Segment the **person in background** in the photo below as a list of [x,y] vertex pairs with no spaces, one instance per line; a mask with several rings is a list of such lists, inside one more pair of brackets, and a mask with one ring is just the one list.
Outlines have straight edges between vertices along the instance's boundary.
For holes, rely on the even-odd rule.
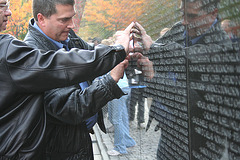
[[161,38],[168,30],[169,32],[170,28],[163,28],[160,32],[159,36],[160,35]]
[[[135,116],[136,108],[136,104],[138,104],[137,111],[137,128],[140,129],[144,129],[145,127],[145,122],[144,117],[145,107],[144,103],[145,101],[145,97],[143,97],[144,88],[146,87],[144,84],[144,78],[151,79],[154,77],[154,73],[153,64],[151,61],[149,61],[148,57],[144,56],[144,50],[142,46],[139,42],[134,43],[134,40],[130,40],[130,47],[132,51],[131,53],[130,51],[131,58],[129,61],[129,66],[126,70],[126,73],[129,80],[129,84],[131,89],[130,94],[128,101],[128,105],[129,117],[130,124],[134,124],[133,123]],[[145,66],[143,67],[138,64],[144,64]]]
[[92,40],[92,44],[93,42],[94,46],[98,46],[96,45],[101,44],[102,40],[100,38],[96,37],[95,36]]
[[126,74],[124,74],[123,78],[119,80],[118,85],[123,91],[126,95],[123,96],[119,99],[115,99],[109,102],[108,103],[108,115],[109,121],[113,124],[114,130],[114,148],[106,153],[112,156],[117,156],[123,154],[127,154],[127,148],[132,147],[136,145],[136,143],[129,133],[129,125],[127,105],[127,100],[129,92],[128,80],[126,76]]
[[9,18],[12,14],[12,13],[9,8],[9,3],[11,3],[7,0],[0,0],[0,31],[2,31],[6,30],[7,23],[8,21],[8,16]]
[[144,100],[145,100],[142,93],[143,93],[144,89],[143,84],[143,79],[144,77],[141,70],[140,70],[135,66],[134,68],[134,65],[136,62],[137,61],[132,58],[130,61],[129,68],[127,68],[128,72],[127,70],[129,80],[130,90],[130,95],[128,100],[128,104],[129,120],[131,124],[132,124],[135,118],[136,107],[137,109],[137,125],[138,129],[144,129],[145,127],[144,113],[145,111],[144,104]]
[[240,40],[239,39],[236,35],[235,33],[234,26],[235,26],[231,20],[227,19],[226,19],[222,21],[221,24],[222,29],[227,33],[229,37],[232,41],[232,42],[236,42]]
[[[117,156],[123,154],[127,154],[127,148],[135,146],[136,144],[135,140],[130,136],[129,131],[128,109],[127,102],[126,104],[128,96],[130,88],[129,90],[128,80],[126,75],[124,72],[124,76],[119,80],[118,85],[122,90],[125,94],[125,95],[118,99],[115,99],[109,102],[108,102],[107,106],[108,110],[108,118],[112,125],[112,126],[108,128],[108,132],[114,132],[114,148],[111,150],[107,151],[108,155],[113,156]],[[108,42],[112,42],[113,44],[116,40],[116,37],[118,33],[123,32],[121,31],[117,31],[113,36],[112,38],[108,39],[107,38]]]
[[114,44],[113,40],[110,38],[106,39],[103,39],[101,43],[102,44],[106,45],[110,45]]

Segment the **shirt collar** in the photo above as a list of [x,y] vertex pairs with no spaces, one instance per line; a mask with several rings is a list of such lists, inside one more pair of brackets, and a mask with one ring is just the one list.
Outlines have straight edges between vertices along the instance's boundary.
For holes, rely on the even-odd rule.
[[68,47],[68,43],[70,40],[68,36],[67,40],[63,41],[61,41],[61,43],[57,41],[54,40],[46,35],[39,27],[36,23],[36,21],[33,26],[35,28],[39,31],[47,38],[56,45],[59,49],[63,48],[63,44],[67,45]]

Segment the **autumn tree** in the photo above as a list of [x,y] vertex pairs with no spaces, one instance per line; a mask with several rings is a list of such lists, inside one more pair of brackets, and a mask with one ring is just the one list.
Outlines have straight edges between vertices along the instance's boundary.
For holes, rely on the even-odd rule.
[[151,36],[153,40],[156,40],[160,36],[159,34],[162,29],[168,27],[166,28],[170,28],[172,25],[180,20],[181,20],[182,15],[179,9],[180,3],[181,5],[181,0],[148,0],[148,3],[146,3],[144,11],[144,12],[145,13],[138,17],[138,22],[140,22],[150,36]]
[[[104,31],[108,32],[110,31],[114,32],[118,30],[121,30],[127,27],[131,22],[136,20],[137,17],[143,13],[143,7],[146,0],[131,0],[133,1],[125,0],[88,0],[86,3],[84,14],[84,20],[87,21],[82,23],[86,25],[91,25],[87,27],[93,27],[100,26],[100,31]],[[94,31],[97,32],[97,30]]]
[[116,31],[125,28],[128,24],[129,26],[130,22],[135,21],[137,17],[143,13],[142,6],[143,8],[143,2],[146,0],[131,0],[133,1],[125,0],[92,0],[88,2],[87,3],[85,11],[86,18],[88,21],[92,21],[97,22],[110,29],[112,29]]
[[75,25],[74,31],[77,32],[78,32],[79,28],[80,28],[80,24],[82,17],[86,1],[87,0],[75,0],[75,7],[76,15],[75,15],[73,20]]
[[27,32],[29,19],[32,17],[32,0],[11,0],[10,5],[10,9],[12,13],[12,15],[9,19],[9,24],[8,22],[7,30],[4,32],[13,35],[17,38],[19,39],[23,39],[25,36]]

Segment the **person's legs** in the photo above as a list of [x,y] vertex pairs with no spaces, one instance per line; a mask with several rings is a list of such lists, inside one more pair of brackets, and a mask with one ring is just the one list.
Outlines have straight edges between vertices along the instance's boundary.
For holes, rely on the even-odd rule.
[[138,125],[145,122],[144,117],[145,108],[144,107],[144,97],[142,95],[142,91],[143,93],[144,89],[140,89],[139,87],[138,92],[138,110],[137,115]]
[[114,126],[114,150],[120,152],[122,154],[126,154],[127,152],[126,147],[123,143],[124,131],[124,127],[122,119],[123,115],[122,105],[127,101],[122,101],[122,98],[126,99],[126,97],[124,96],[119,99],[115,99],[110,102],[109,103],[109,107],[113,108],[112,109],[112,114],[110,117],[112,117],[112,119],[111,121]]
[[[123,130],[124,134],[123,143],[127,148],[130,147],[135,146],[136,144],[136,143],[132,137],[130,136],[129,131],[129,125],[128,114],[127,107],[128,106],[124,105],[122,107],[122,116],[123,126]],[[126,95],[126,101],[127,99],[128,95],[127,97]],[[127,103],[122,103],[125,104]],[[123,98],[122,100],[124,100]]]
[[109,121],[113,124],[112,120],[113,118],[112,113],[113,115],[113,110],[114,108],[112,102],[110,102],[112,101],[108,102],[107,107],[108,105],[108,117]]
[[113,133],[114,131],[113,121],[112,123],[113,119],[112,121],[113,117],[112,114],[114,110],[114,108],[111,103],[110,101],[107,105],[108,115],[108,119],[111,123],[111,126],[107,127],[109,128],[106,128],[107,133]]
[[134,89],[132,88],[129,95],[130,95],[129,100],[128,112],[129,114],[129,121],[133,121],[135,117],[135,110],[137,101],[136,94],[136,89]]

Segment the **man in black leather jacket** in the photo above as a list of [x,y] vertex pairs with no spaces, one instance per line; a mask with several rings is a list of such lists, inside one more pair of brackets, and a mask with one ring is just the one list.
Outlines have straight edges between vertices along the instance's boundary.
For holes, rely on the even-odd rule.
[[[103,121],[102,111],[99,109],[102,107],[109,101],[115,98],[120,98],[123,93],[115,81],[114,82],[109,74],[100,80],[94,81],[95,82],[84,90],[78,84],[68,87],[55,89],[45,92],[44,102],[47,113],[47,124],[45,140],[47,145],[45,146],[46,159],[56,160],[67,159],[89,160],[93,159],[92,143],[85,120],[98,112],[98,124],[102,130],[106,133],[106,130]],[[84,41],[73,32],[72,28],[74,27],[72,19],[75,14],[74,7],[74,0],[65,0],[65,2],[55,1],[54,4],[47,1],[44,3],[40,0],[33,0],[33,9],[34,19],[30,20],[28,33],[25,38],[25,41],[29,46],[45,50],[57,50],[61,48],[66,44],[68,49],[75,48],[92,50],[95,48]],[[103,48],[102,44],[94,47],[97,48]],[[53,8],[57,11],[48,14]]]
[[[104,74],[110,70],[116,65],[120,63],[111,74],[112,78],[116,80],[123,75],[123,71],[127,64],[127,60],[123,61],[125,59],[129,41],[129,37],[130,27],[125,32],[125,33],[119,36],[117,43],[123,45],[107,46],[101,46],[92,51],[73,49],[69,52],[63,50],[46,52],[31,48],[21,41],[20,41],[9,35],[0,34],[0,46],[1,50],[0,59],[0,125],[0,159],[5,160],[29,159],[34,160],[43,160],[43,140],[46,129],[46,111],[43,104],[44,96],[44,92],[51,89],[59,87],[69,86]],[[7,5],[7,0],[0,0],[0,21],[1,31],[7,23],[7,17],[11,15],[11,13]],[[96,106],[90,111],[86,111],[93,113],[93,110],[100,110],[101,106]],[[116,71],[122,70],[121,74]],[[79,111],[85,112],[83,108]]]

